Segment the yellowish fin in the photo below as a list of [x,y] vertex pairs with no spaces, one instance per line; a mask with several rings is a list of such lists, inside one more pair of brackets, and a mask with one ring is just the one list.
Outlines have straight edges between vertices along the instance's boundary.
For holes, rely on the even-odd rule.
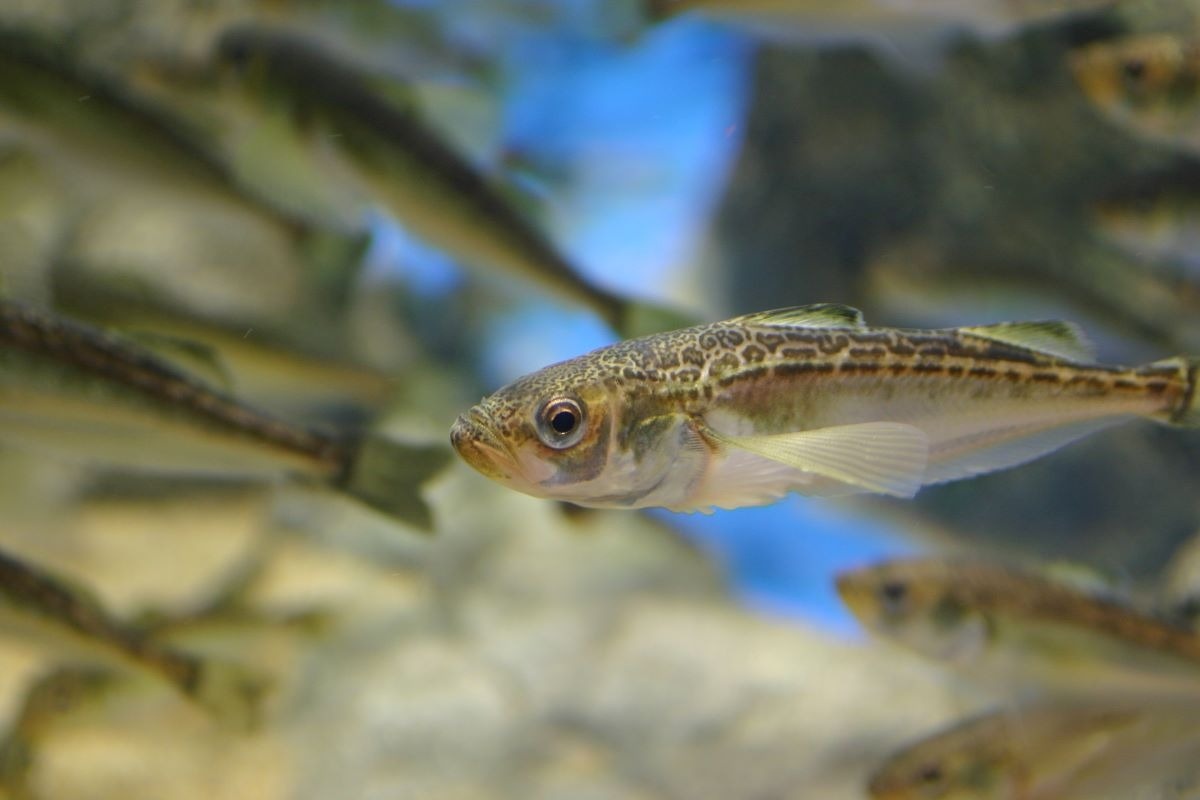
[[923,483],[928,450],[928,437],[914,426],[895,423],[879,422],[857,424],[774,435],[728,436],[710,431],[708,435],[723,445],[744,450],[804,472],[822,476],[863,490],[907,498],[913,496]]

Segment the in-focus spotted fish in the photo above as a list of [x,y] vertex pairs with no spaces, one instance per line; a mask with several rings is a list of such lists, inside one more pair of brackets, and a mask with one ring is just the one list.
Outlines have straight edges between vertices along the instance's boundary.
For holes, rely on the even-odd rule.
[[837,577],[837,592],[866,628],[931,658],[961,668],[972,680],[1008,691],[1051,692],[1058,695],[1119,689],[1140,694],[1200,695],[1200,635],[1194,630],[1140,611],[1112,596],[1050,577],[1002,565],[942,558],[926,558],[894,561],[846,572]]
[[921,487],[1021,464],[1109,425],[1139,416],[1192,427],[1200,423],[1196,359],[1174,358],[1134,369],[1090,364],[1089,349],[1071,325],[1054,322],[1014,323],[941,330],[865,328],[860,312],[843,306],[818,305],[745,315],[731,320],[622,342],[540,370],[501,389],[458,418],[450,437],[459,454],[479,472],[523,493],[598,507],[661,506],[680,511],[765,504],[791,491],[814,495],[874,492],[909,498]]

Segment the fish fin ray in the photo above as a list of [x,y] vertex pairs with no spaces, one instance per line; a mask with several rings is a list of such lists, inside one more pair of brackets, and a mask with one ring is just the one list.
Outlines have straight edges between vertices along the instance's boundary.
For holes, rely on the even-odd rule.
[[[720,444],[755,454],[805,473],[810,473],[867,491],[912,498],[923,482],[929,443],[926,434],[914,426],[891,422],[870,422],[771,435],[727,436],[715,432],[711,434]],[[795,490],[804,492],[804,486],[797,486]]]
[[865,325],[861,311],[852,307],[838,304],[823,303],[757,312],[737,317],[728,321],[743,324],[785,327],[842,328],[862,329]]
[[942,483],[1009,468],[1031,461],[1105,428],[1117,424],[1130,418],[1126,416],[1111,416],[1043,430],[1031,431],[1025,435],[1016,434],[1019,438],[1008,438],[994,445],[971,449],[970,452],[945,460],[940,459],[936,451],[931,454],[925,475],[925,484]]
[[1035,321],[1031,322],[1008,322],[982,326],[964,327],[961,331],[1002,343],[1013,345],[1071,361],[1082,362],[1094,361],[1095,356],[1094,347],[1080,328],[1073,323],[1062,321]]

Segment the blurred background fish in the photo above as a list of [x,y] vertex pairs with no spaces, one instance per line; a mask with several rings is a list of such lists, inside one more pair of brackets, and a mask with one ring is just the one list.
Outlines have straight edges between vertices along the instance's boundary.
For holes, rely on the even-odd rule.
[[1192,718],[1194,706],[1140,706],[1110,699],[1087,703],[1054,703],[1011,708],[975,716],[912,744],[895,754],[872,775],[869,785],[870,796],[880,800],[974,798],[978,800],[1081,800],[1085,798],[1186,797],[1188,779],[1200,740]]
[[1106,691],[1188,694],[1200,689],[1200,636],[1194,630],[1138,611],[1118,599],[1049,578],[998,565],[957,560],[899,560],[841,574],[837,580],[839,594],[867,629],[964,672],[969,678],[1019,696],[1080,692],[1102,694]]

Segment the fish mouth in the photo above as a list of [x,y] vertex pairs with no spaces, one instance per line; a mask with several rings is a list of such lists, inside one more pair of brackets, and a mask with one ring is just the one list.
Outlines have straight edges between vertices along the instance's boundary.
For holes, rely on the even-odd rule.
[[842,602],[861,623],[865,624],[870,618],[870,593],[859,577],[853,572],[845,572],[835,576],[835,589]]
[[457,418],[450,430],[450,440],[453,447],[462,459],[483,475],[493,479],[502,481],[511,480],[515,467],[515,462],[503,443],[493,432],[490,418],[479,407],[474,407]]

